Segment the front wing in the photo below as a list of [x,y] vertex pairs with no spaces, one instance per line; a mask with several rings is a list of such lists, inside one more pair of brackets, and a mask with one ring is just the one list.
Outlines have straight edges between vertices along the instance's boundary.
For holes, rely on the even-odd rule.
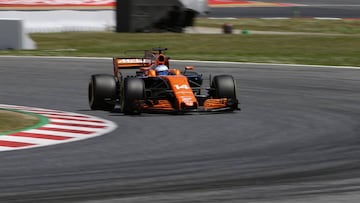
[[163,99],[159,100],[138,101],[139,109],[143,112],[162,112],[175,113],[198,112],[210,112],[231,111],[240,110],[238,107],[238,100],[234,101],[233,99],[221,98],[223,99],[216,99],[208,98],[201,102],[198,103],[202,105],[191,107],[192,108],[187,107],[183,107],[177,108],[176,105],[172,104],[171,101]]

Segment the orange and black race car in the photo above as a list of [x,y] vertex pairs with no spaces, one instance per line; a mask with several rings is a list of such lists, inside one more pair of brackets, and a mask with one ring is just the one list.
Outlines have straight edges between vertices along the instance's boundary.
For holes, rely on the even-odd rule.
[[[194,66],[186,66],[184,70],[170,68],[169,58],[162,53],[168,49],[165,48],[155,48],[145,52],[144,57],[140,58],[131,57],[125,58],[113,58],[114,75],[102,74],[92,75],[89,84],[88,93],[89,105],[92,110],[113,110],[118,107],[125,114],[139,114],[143,112],[165,112],[172,113],[222,111],[231,111],[240,110],[236,92],[236,83],[231,75],[218,75],[210,78],[210,82],[209,87],[202,88],[203,79],[202,75],[194,71]],[[126,76],[122,73],[124,69],[137,69],[136,74]]]

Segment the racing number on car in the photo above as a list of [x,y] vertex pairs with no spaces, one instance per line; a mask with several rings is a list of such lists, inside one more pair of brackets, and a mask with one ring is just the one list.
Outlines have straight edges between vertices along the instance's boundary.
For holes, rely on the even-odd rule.
[[174,85],[177,90],[184,89],[190,89],[187,84],[182,84],[184,85]]

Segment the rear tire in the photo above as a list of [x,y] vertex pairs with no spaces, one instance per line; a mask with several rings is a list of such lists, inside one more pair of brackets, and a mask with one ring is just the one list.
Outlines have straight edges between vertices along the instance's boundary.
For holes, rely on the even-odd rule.
[[140,108],[138,100],[144,100],[145,98],[145,85],[143,80],[138,78],[125,78],[123,82],[121,94],[120,98],[121,100],[121,108],[122,112],[126,115],[130,115],[139,114],[141,113],[141,108]]
[[116,104],[109,103],[105,101],[108,100],[115,101],[116,99],[116,82],[114,76],[101,74],[102,75],[92,75],[89,83],[88,90],[88,95],[89,105],[92,110],[110,110],[114,109],[115,105]]

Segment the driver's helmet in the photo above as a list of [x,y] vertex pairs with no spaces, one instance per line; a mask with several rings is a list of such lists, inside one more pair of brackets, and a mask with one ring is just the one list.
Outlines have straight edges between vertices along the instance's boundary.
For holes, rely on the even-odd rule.
[[157,75],[168,75],[168,67],[165,65],[158,65],[155,69]]

